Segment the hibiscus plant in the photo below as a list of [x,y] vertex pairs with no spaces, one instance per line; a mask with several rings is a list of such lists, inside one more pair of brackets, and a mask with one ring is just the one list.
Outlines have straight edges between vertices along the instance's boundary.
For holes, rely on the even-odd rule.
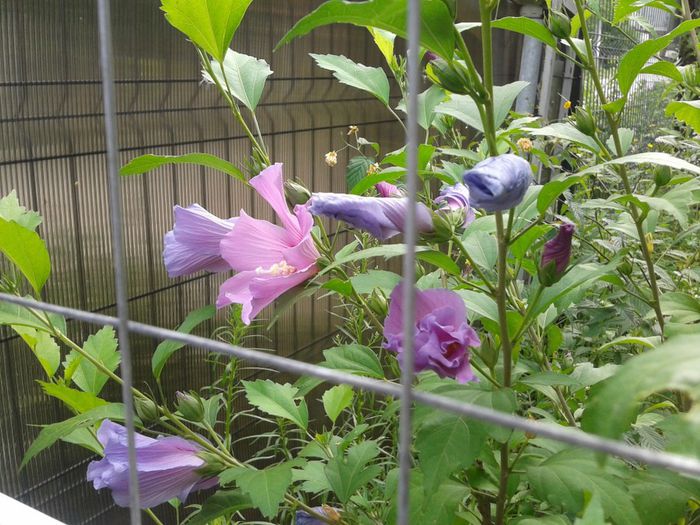
[[[414,345],[414,389],[655,449],[700,457],[698,398],[700,391],[700,189],[697,64],[681,68],[670,62],[646,63],[675,38],[700,26],[689,16],[670,34],[634,44],[621,61],[614,81],[602,82],[587,26],[596,20],[623,29],[646,2],[616,1],[615,20],[603,20],[596,3],[573,0],[574,12],[550,10],[545,26],[521,17],[496,18],[498,1],[479,0],[480,22],[460,25],[456,0],[422,0],[421,66],[424,73],[418,121],[426,137],[417,150],[422,188],[415,208],[417,230]],[[327,368],[397,384],[404,364],[404,286],[391,261],[407,251],[401,239],[410,202],[405,193],[406,150],[386,154],[354,125],[337,138],[356,154],[347,165],[347,193],[317,193],[276,161],[254,114],[271,71],[267,63],[229,48],[251,0],[161,0],[166,19],[192,42],[201,60],[205,88],[218,90],[251,143],[250,157],[236,165],[205,153],[134,158],[121,169],[124,176],[140,175],[168,163],[193,163],[217,169],[259,194],[275,215],[271,221],[241,211],[236,217],[217,217],[196,203],[175,203],[172,228],[164,237],[163,263],[172,278],[203,272],[225,272],[215,305],[200,305],[178,328],[187,333],[210,318],[222,326],[213,336],[244,347],[253,328],[273,323],[281,310],[308,296],[331,296],[338,329],[320,364]],[[380,525],[394,523],[397,514],[399,400],[303,376],[292,383],[270,379],[245,380],[244,362],[212,355],[215,380],[209,387],[168,397],[160,387],[160,376],[182,344],[165,340],[152,355],[153,383],[133,389],[137,415],[136,456],[141,505],[154,523],[240,523]],[[413,412],[410,523],[442,525],[569,524],[661,525],[700,522],[700,480],[611,457],[604,460],[586,450],[416,404]],[[63,317],[0,302],[0,321],[22,337],[43,367],[43,392],[62,401],[74,417],[42,428],[21,466],[61,439],[99,455],[88,465],[87,479],[97,489],[109,490],[117,505],[128,506],[129,470],[123,406],[100,397],[107,381],[121,382],[117,369],[120,359],[114,329],[105,326],[82,342],[72,336]],[[332,22],[366,27],[385,60],[385,67],[369,67],[342,56],[312,53],[313,60],[345,84],[372,94],[396,120],[397,133],[403,133],[407,91],[405,59],[393,44],[406,36],[406,0],[327,1],[292,26],[278,47]],[[517,32],[542,42],[584,71],[602,109],[577,107],[560,123],[509,111],[524,82],[493,86],[493,29]],[[39,232],[40,216],[23,208],[13,192],[0,200],[0,250],[13,265],[0,284],[3,292],[38,299],[50,273],[50,258]],[[667,76],[667,113],[678,118],[673,131],[650,130],[649,139],[619,125],[640,73]],[[464,31],[480,32],[479,60],[464,42]],[[330,151],[324,161],[340,171],[338,152]],[[255,424],[251,436],[238,435],[245,419]],[[240,438],[255,440],[254,452],[243,453]],[[339,229],[350,228],[352,241],[341,246]],[[653,7],[673,11],[676,3],[654,2]]]

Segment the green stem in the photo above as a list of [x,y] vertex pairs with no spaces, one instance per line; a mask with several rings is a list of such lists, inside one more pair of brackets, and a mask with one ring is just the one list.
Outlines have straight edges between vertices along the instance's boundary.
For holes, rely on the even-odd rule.
[[164,525],[162,521],[158,519],[154,512],[150,509],[145,509],[145,512],[151,519],[156,525]]
[[[695,28],[690,30],[690,35],[694,48],[695,55],[697,63],[700,65],[700,44]],[[689,0],[681,0],[683,18],[687,21],[692,20],[692,11],[689,4]]]
[[451,241],[454,242],[473,270],[479,277],[484,283],[492,294],[495,295],[497,291],[487,278],[486,276],[470,255],[466,248],[459,237],[457,235],[453,234]]

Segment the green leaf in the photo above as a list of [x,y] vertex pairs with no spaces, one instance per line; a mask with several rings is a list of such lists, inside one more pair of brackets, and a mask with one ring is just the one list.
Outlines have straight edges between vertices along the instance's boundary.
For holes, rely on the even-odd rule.
[[553,48],[557,49],[557,41],[551,33],[543,24],[538,22],[533,19],[525,17],[505,17],[497,20],[493,21],[492,26],[494,28],[502,29],[522,34],[533,38]]
[[64,442],[85,448],[95,454],[102,455],[103,451],[103,447],[92,432],[87,428],[78,428],[69,434],[59,439]]
[[124,408],[121,403],[112,403],[105,405],[96,407],[84,413],[60,422],[43,427],[40,433],[27,450],[20,466],[20,469],[24,468],[36,455],[52,445],[58,440],[70,434],[79,428],[83,428],[91,426],[104,419],[109,419],[119,421],[123,421]]
[[600,352],[617,345],[623,345],[627,344],[643,346],[649,348],[654,348],[660,340],[660,337],[646,337],[626,336],[622,336],[609,341],[598,348],[597,352]]
[[[351,3],[343,0],[329,0],[296,23],[277,45],[276,49],[296,38],[307,34],[315,28],[326,25],[340,23],[348,23],[365,27],[375,27],[395,34],[403,38],[407,38],[406,24],[408,12],[408,4],[403,0],[372,0]],[[445,28],[452,28],[453,20],[449,10],[442,0],[421,0],[421,45],[448,59],[452,59],[455,46],[455,32]]]
[[331,71],[340,83],[348,85],[370,93],[380,100],[384,105],[389,106],[390,87],[388,79],[383,69],[376,67],[371,67],[356,63],[344,56],[328,54],[324,55],[311,53],[310,55],[316,62],[319,67]]
[[[629,150],[632,144],[634,136],[634,131],[630,129],[626,128],[619,128],[618,133],[620,138],[621,148],[621,155],[625,155]],[[611,151],[616,151],[616,147],[614,138],[612,135],[606,140],[606,144]]]
[[619,63],[617,73],[617,79],[622,95],[622,99],[625,100],[636,78],[649,59],[654,55],[668,46],[675,38],[688,31],[693,30],[700,25],[700,20],[689,20],[681,23],[674,30],[659,38],[646,40],[635,46],[623,56]]
[[540,128],[529,128],[527,131],[530,135],[541,136],[560,139],[575,143],[595,153],[599,152],[600,148],[593,138],[583,133],[569,123],[554,123]]
[[260,470],[241,468],[229,469],[230,478],[234,479],[239,487],[250,499],[253,506],[257,508],[268,518],[274,518],[289,486],[292,482],[292,468],[298,464],[294,462],[287,462]]
[[305,430],[308,425],[308,409],[305,401],[302,398],[297,405],[296,401],[298,390],[288,383],[282,384],[276,383],[270,380],[257,380],[252,382],[248,381],[243,381],[246,396],[251,405],[270,415],[290,420],[300,427]]
[[479,292],[468,290],[455,290],[462,298],[467,308],[470,321],[472,318],[471,313],[477,314],[479,316],[498,322],[498,315],[497,304],[492,298],[485,294]]
[[239,511],[249,509],[255,507],[250,497],[244,494],[239,490],[219,490],[205,501],[197,513],[187,520],[187,525],[208,525],[216,522],[216,519],[233,514]]
[[354,398],[354,393],[351,387],[344,385],[338,385],[331,388],[324,393],[322,397],[323,406],[326,413],[329,418],[334,424],[342,411],[351,405]]
[[204,50],[217,60],[222,61],[234,35],[246,11],[252,0],[161,0],[163,9],[166,18],[171,25],[186,35],[191,41]]
[[[411,523],[423,525],[436,525],[455,524],[455,514],[459,508],[460,504],[469,494],[469,486],[452,480],[446,480],[435,491],[429,494],[426,493],[417,515],[413,511],[411,514]],[[420,485],[411,488],[411,499],[420,491]]]
[[[418,95],[418,109],[417,120],[419,125],[426,130],[430,128],[435,117],[435,109],[446,97],[445,91],[437,85],[433,85],[426,90]],[[406,114],[406,102],[402,100],[396,108]]]
[[13,328],[31,349],[49,378],[53,377],[60,365],[61,353],[58,345],[50,334],[42,330],[38,330],[24,326],[15,325]]
[[382,270],[370,270],[365,273],[354,275],[350,280],[355,291],[360,294],[371,294],[375,289],[379,289],[384,295],[388,297],[396,286],[401,280],[401,276],[393,272]]
[[346,171],[346,186],[348,191],[353,190],[366,176],[370,166],[374,163],[374,159],[363,156],[356,156],[349,159]]
[[[165,340],[157,346],[152,358],[152,371],[156,380],[159,380],[165,365],[169,359],[174,353],[185,345],[185,343],[171,340]],[[195,328],[204,322],[212,318],[216,315],[216,307],[213,305],[208,305],[189,313],[183,322],[177,329],[178,332],[189,334]]]
[[56,398],[63,402],[67,406],[78,413],[84,413],[94,408],[108,404],[106,401],[89,392],[84,392],[73,389],[63,384],[55,383],[50,383],[39,381],[39,383],[46,394]]
[[638,201],[647,204],[650,208],[668,213],[675,218],[683,229],[686,229],[688,225],[688,206],[692,200],[692,194],[687,192],[684,196],[685,198],[679,202],[674,202],[663,195],[659,197],[651,197],[646,195],[636,194],[634,196]]
[[[382,164],[389,164],[400,167],[406,168],[408,163],[406,148],[403,147],[386,155],[382,160]],[[426,144],[419,144],[418,149],[418,157],[417,162],[418,170],[425,170],[428,164],[431,160],[436,150],[434,146]]]
[[293,481],[302,481],[301,489],[312,494],[318,494],[332,490],[329,484],[324,471],[325,463],[321,461],[308,461],[302,469],[296,469],[292,471]]
[[393,69],[396,64],[396,60],[394,56],[394,44],[396,35],[388,31],[371,27],[367,27],[375,43],[385,59],[388,65]]
[[453,275],[461,275],[462,269],[455,263],[453,259],[446,254],[442,252],[434,250],[427,250],[423,251],[416,252],[416,258],[420,260],[433,265],[443,270],[447,273]]
[[698,397],[700,382],[700,334],[676,336],[656,349],[633,357],[624,364],[613,377],[603,384],[593,395],[584,413],[582,424],[586,431],[612,438],[616,438],[626,431],[635,420],[641,401],[653,393],[667,389],[688,391],[692,396]]
[[672,472],[659,470],[650,470],[648,471],[636,471],[633,477],[628,482],[629,490],[633,497],[635,505],[645,525],[654,525],[664,523],[675,523],[684,516],[688,501],[700,494],[700,482],[696,479],[691,479]]
[[12,190],[7,196],[0,198],[0,217],[6,221],[12,221],[29,230],[34,231],[42,221],[41,215],[37,212],[33,211],[28,211],[25,207],[20,205],[15,190]]
[[362,195],[369,189],[381,182],[394,182],[402,178],[406,172],[406,170],[402,168],[389,167],[381,170],[379,172],[364,176],[354,185],[350,191],[351,194],[358,195]]
[[379,476],[381,469],[378,465],[369,464],[380,452],[377,442],[368,440],[352,446],[348,450],[346,456],[338,456],[329,461],[324,470],[331,487],[341,503],[345,504],[356,491],[372,480]]
[[672,115],[678,120],[683,122],[692,127],[695,132],[700,134],[700,100],[695,100],[691,101],[672,101],[666,106],[665,113],[668,117]]
[[[321,275],[345,263],[376,257],[383,257],[386,259],[404,255],[406,251],[406,244],[386,244],[358,251],[350,251],[341,255],[340,250],[336,255],[335,261],[331,264],[325,267],[320,273]],[[419,253],[428,250],[426,246],[417,246],[416,249],[417,258]]]
[[462,240],[465,247],[476,264],[483,268],[488,270],[493,269],[496,263],[498,254],[497,251],[497,240],[493,235],[480,231],[473,232],[467,229]]
[[680,323],[689,324],[700,321],[700,301],[689,295],[681,292],[669,292],[662,295],[660,299],[662,312],[666,315],[670,315],[673,321]]
[[673,63],[662,60],[661,61],[655,62],[643,68],[640,72],[640,74],[649,74],[666,77],[680,83],[683,82],[683,77],[679,69]]
[[50,274],[51,266],[49,255],[44,242],[35,232],[26,228],[18,223],[0,218],[0,250],[15,266],[25,277],[38,296]]
[[[265,60],[247,55],[228,49],[223,62],[223,74],[220,65],[217,61],[211,61],[211,68],[219,84],[229,90],[234,97],[242,103],[251,111],[255,111],[263,92],[267,77],[274,74]],[[203,72],[204,79],[213,83],[214,81],[207,72]]]
[[[115,330],[110,326],[105,326],[95,334],[88,336],[82,350],[112,372],[117,368],[120,362],[120,355],[117,349],[118,343],[115,337]],[[85,392],[89,392],[97,396],[101,392],[109,377],[97,368],[96,366],[73,350],[67,357],[64,367],[69,369],[73,363],[75,371],[71,377],[74,383]]]
[[537,200],[537,209],[541,215],[544,215],[548,208],[563,192],[572,186],[581,182],[586,178],[582,176],[568,176],[562,179],[553,180],[543,185],[541,190],[538,195]]
[[580,512],[584,506],[584,492],[600,497],[605,516],[610,519],[617,525],[640,525],[641,521],[635,509],[631,496],[628,492],[624,481],[618,477],[613,469],[600,467],[591,452],[567,449],[549,457],[540,463],[526,467],[527,478],[536,496],[542,500],[573,514]]
[[146,154],[135,158],[120,169],[120,175],[123,176],[142,174],[162,166],[172,164],[195,164],[207,167],[221,171],[238,179],[247,184],[246,178],[241,171],[229,162],[213,155],[202,153],[190,153],[178,156]]
[[[24,307],[0,301],[0,325],[9,325],[21,335],[21,333],[18,327],[26,327],[33,328],[40,331],[47,331],[47,327],[44,323],[40,321]],[[66,323],[63,317],[53,314],[47,314],[54,327],[62,333],[66,333]],[[24,299],[34,301],[35,299],[30,296],[25,296]]]
[[[472,98],[467,95],[452,95],[451,99],[438,105],[435,109],[435,113],[445,114],[453,117],[483,133],[484,131],[483,126],[477,105]],[[494,95],[494,118],[496,128],[500,127],[507,117],[510,110],[517,97],[520,93],[528,84],[528,82],[522,81],[518,81],[502,86],[495,86],[493,91]]]
[[529,517],[520,518],[513,521],[513,525],[572,525],[565,515],[545,515],[545,516]]
[[417,432],[415,445],[418,455],[420,468],[424,475],[424,489],[427,495],[433,493],[448,476],[454,472],[470,466],[480,453],[486,440],[487,434],[485,427],[477,422],[440,411],[434,411],[432,415],[423,421]]
[[384,373],[379,359],[374,351],[368,347],[356,344],[349,344],[324,350],[323,353],[326,360],[322,365],[333,369],[347,372],[352,374],[365,376],[380,379],[384,379]]
[[602,505],[600,497],[598,494],[593,494],[584,511],[582,518],[577,518],[574,525],[608,525],[608,523],[605,519],[605,514]]

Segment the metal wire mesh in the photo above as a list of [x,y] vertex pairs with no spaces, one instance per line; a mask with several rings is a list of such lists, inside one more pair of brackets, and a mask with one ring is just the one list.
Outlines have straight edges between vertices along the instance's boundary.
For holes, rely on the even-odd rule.
[[[35,80],[25,73],[22,83],[0,78],[0,87],[8,90],[15,105],[4,107],[2,125],[4,154],[0,163],[3,186],[18,187],[30,197],[29,202],[47,212],[46,224],[58,224],[58,231],[44,231],[53,251],[75,261],[49,291],[49,301],[73,304],[76,309],[47,303],[36,303],[0,294],[1,300],[63,314],[77,321],[118,326],[121,319],[102,315],[96,311],[113,311],[114,304],[98,304],[88,292],[97,285],[107,289],[104,297],[114,296],[108,270],[114,253],[109,249],[109,232],[124,226],[127,268],[122,268],[131,278],[119,286],[131,297],[131,318],[148,320],[146,324],[129,320],[126,326],[130,332],[147,338],[133,336],[130,340],[136,356],[135,370],[145,363],[138,361],[150,353],[138,351],[151,345],[150,338],[176,340],[201,349],[231,355],[285,372],[315,376],[330,382],[347,384],[386,395],[405,398],[407,388],[414,401],[499,425],[529,432],[567,443],[700,476],[700,462],[694,459],[656,452],[585,434],[577,430],[538,422],[429,394],[410,391],[405,378],[403,386],[350,375],[284,357],[290,354],[290,346],[278,340],[278,355],[267,354],[161,328],[157,324],[172,325],[187,309],[202,300],[211,301],[215,278],[210,276],[183,281],[175,285],[155,286],[156,282],[165,278],[154,264],[158,242],[155,232],[164,231],[153,223],[167,220],[172,195],[179,201],[194,196],[222,215],[232,215],[231,201],[246,202],[250,197],[236,194],[237,189],[225,182],[213,188],[207,184],[213,176],[200,169],[191,186],[176,179],[174,169],[169,184],[146,178],[123,182],[124,210],[116,206],[109,229],[106,215],[97,216],[94,222],[76,219],[70,232],[61,221],[58,211],[71,210],[79,214],[85,212],[79,203],[87,199],[104,210],[108,208],[104,202],[106,176],[104,162],[105,147],[99,125],[106,124],[107,136],[112,138],[107,150],[117,151],[118,142],[128,154],[159,149],[174,153],[194,145],[227,158],[243,158],[245,153],[235,131],[228,129],[218,104],[198,109],[207,111],[207,125],[196,120],[181,128],[174,125],[182,118],[178,109],[165,109],[170,99],[182,96],[174,86],[189,84],[189,96],[197,99],[204,90],[192,85],[197,77],[190,62],[189,77],[173,77],[169,70],[161,82],[155,82],[158,109],[135,109],[141,101],[141,91],[149,91],[150,82],[137,80],[117,81],[123,88],[120,108],[111,116],[108,103],[104,115],[94,108],[81,107],[83,113],[61,113],[72,104],[80,104],[79,94],[72,92],[75,86],[91,91],[100,88],[100,82],[94,79],[72,83]],[[278,155],[291,154],[294,173],[302,179],[304,174],[317,180],[305,180],[316,190],[342,191],[337,181],[315,177],[324,170],[302,165],[310,159],[320,161],[323,145],[330,143],[331,131],[352,124],[382,126],[385,120],[371,120],[372,105],[360,99],[344,116],[353,115],[353,119],[339,117],[338,112],[348,111],[348,100],[342,87],[337,98],[331,96],[331,89],[318,88],[325,83],[312,73],[307,77],[278,76],[278,81],[289,83],[287,93],[276,101],[268,100],[263,112],[268,117],[264,126],[276,147],[282,141],[293,141],[292,147],[274,148]],[[10,421],[12,425],[1,427],[20,433],[19,445],[8,452],[3,447],[3,460],[14,466],[20,450],[27,445],[22,423],[38,415],[41,422],[51,421],[48,410],[39,413],[20,406],[17,396],[8,395],[10,407],[3,407],[3,423]],[[21,490],[12,485],[9,490],[40,509],[48,503],[28,496],[69,473],[82,480],[85,459],[81,458],[74,468],[48,479],[40,463],[23,474]],[[267,53],[278,34],[270,28],[274,16],[280,15],[270,3],[257,3],[263,16],[252,19],[269,26],[263,27],[248,23],[252,35],[264,35],[270,39],[262,49],[254,49],[250,53],[270,59]],[[291,314],[287,333],[295,333],[292,349],[303,348],[303,341],[314,341],[318,330],[331,330],[327,315],[322,324],[312,327]],[[149,58],[143,47],[129,47],[132,53],[122,54],[118,44],[113,58],[103,39],[102,56],[120,66],[139,70]],[[58,118],[54,119],[27,110],[43,95],[32,93],[57,86],[63,90],[62,100],[56,102]],[[316,96],[325,109],[320,114],[304,111],[295,114],[292,82],[308,82],[308,89],[301,100],[307,108],[311,97]],[[143,28],[143,19],[135,15],[148,3],[147,21],[153,22],[154,3],[134,2],[133,9],[119,9],[120,16],[134,17],[130,28],[149,39],[154,32]],[[179,295],[180,312],[172,312],[174,319],[158,317],[157,305],[163,305],[161,295],[173,292]],[[34,7],[40,13],[38,2],[17,2],[0,11],[4,25],[10,17],[21,17]],[[327,42],[311,44],[338,52],[338,42],[353,42],[348,32],[342,40],[333,38],[334,32],[350,30],[331,28],[314,38],[328,38]],[[0,366],[7,376],[2,384],[11,392],[17,388],[15,368],[6,356]],[[110,118],[137,117],[134,121],[121,118],[119,138],[109,133]],[[109,522],[103,506],[82,522]],[[306,1],[285,5],[285,12],[288,16],[298,7],[308,11]],[[399,486],[404,509],[408,509],[408,482]],[[65,497],[68,488],[62,491],[50,486],[49,498]],[[408,457],[410,440],[401,439],[401,457]],[[408,48],[417,49],[417,34],[414,23]],[[412,74],[408,92],[417,93],[418,76]],[[59,41],[70,41],[71,32],[58,28]],[[294,57],[276,56],[280,68],[284,69],[284,59],[295,64]],[[187,288],[191,283],[202,287],[197,294],[188,295]],[[192,351],[187,358],[189,364],[195,365],[200,354]],[[76,509],[85,505],[74,498],[65,500]],[[316,301],[320,311],[329,311],[327,301]],[[66,139],[58,145],[48,140],[57,134]],[[37,178],[57,167],[53,174],[38,184]],[[296,152],[304,150],[304,145],[311,148],[311,155],[297,156]],[[95,56],[83,63],[93,73]],[[76,168],[82,162],[90,169],[89,175]],[[408,513],[404,512],[399,521],[400,525],[408,524]],[[407,480],[408,463],[404,461],[402,478]],[[216,135],[217,125],[208,125],[221,117],[221,127]],[[311,308],[311,318],[318,318],[313,312],[314,302],[300,308]],[[414,129],[415,117],[413,113],[409,119],[409,129]],[[94,28],[94,18],[80,22]],[[15,67],[28,68],[29,64],[18,61]],[[369,47],[364,40],[360,48],[366,53]],[[38,401],[35,392],[29,397],[35,405]],[[415,236],[408,235],[409,246],[415,242]],[[343,100],[342,106],[334,108],[335,100]],[[6,335],[5,347],[14,344]],[[145,221],[139,211],[148,210]],[[415,163],[413,159],[411,176],[415,176]],[[168,197],[163,196],[163,186],[167,186]],[[191,378],[180,376],[180,384]],[[34,125],[41,133],[31,133]],[[419,17],[414,9],[413,22]],[[295,54],[295,47],[285,52]],[[324,138],[317,142],[317,132]],[[75,330],[87,329],[79,324]],[[256,203],[247,201],[254,210]]]

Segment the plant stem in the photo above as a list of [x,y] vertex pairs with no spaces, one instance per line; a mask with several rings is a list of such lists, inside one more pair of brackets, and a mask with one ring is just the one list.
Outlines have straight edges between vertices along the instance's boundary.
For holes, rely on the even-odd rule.
[[[700,64],[700,44],[695,28],[690,30],[690,35],[694,48],[695,55],[697,63]],[[689,4],[689,0],[681,0],[682,12],[683,18],[687,21],[692,20],[692,11]]]
[[474,271],[484,283],[492,294],[496,295],[496,290],[487,278],[483,272],[470,255],[461,240],[458,236],[453,234],[451,241],[455,243],[460,250],[461,253],[465,258]]
[[151,519],[156,525],[164,525],[162,521],[158,519],[154,512],[150,509],[145,509],[145,512]]

